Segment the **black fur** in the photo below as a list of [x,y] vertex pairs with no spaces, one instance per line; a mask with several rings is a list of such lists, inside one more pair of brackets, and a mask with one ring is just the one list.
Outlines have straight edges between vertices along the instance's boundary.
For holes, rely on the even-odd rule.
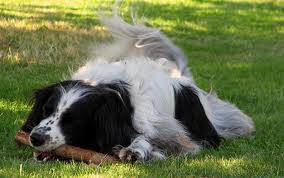
[[129,94],[127,90],[127,84],[120,82],[113,84],[100,84],[91,88],[91,94],[81,99],[70,107],[62,116],[60,122],[63,133],[66,137],[67,144],[95,150],[103,153],[107,153],[111,154],[112,148],[116,145],[128,146],[136,134],[136,132],[132,125],[132,121],[133,109],[130,102]]
[[221,140],[212,124],[207,117],[203,107],[195,91],[195,89],[189,86],[185,86],[181,85],[181,89],[175,89],[175,118],[181,122],[187,129],[190,134],[191,138],[192,138],[197,141],[206,146],[211,146],[215,148],[219,146]]
[[36,91],[34,94],[34,105],[32,111],[24,125],[22,126],[22,130],[29,132],[45,118],[54,112],[59,101],[60,95],[60,87],[64,87],[67,90],[75,85],[83,88],[87,88],[89,94],[71,105],[71,107],[63,113],[60,119],[59,125],[66,140],[66,143],[75,146],[79,146],[83,148],[92,149],[104,153],[111,153],[112,147],[118,144],[123,146],[127,146],[130,144],[131,140],[136,134],[136,132],[132,125],[133,108],[130,101],[129,93],[127,89],[128,85],[125,83],[119,81],[111,84],[101,84],[94,86],[89,85],[81,81],[65,81],[44,88]]

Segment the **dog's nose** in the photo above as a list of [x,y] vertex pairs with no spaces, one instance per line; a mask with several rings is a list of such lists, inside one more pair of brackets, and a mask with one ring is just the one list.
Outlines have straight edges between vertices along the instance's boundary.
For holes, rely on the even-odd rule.
[[39,146],[43,145],[47,137],[46,135],[40,133],[36,133],[36,132],[30,135],[30,142],[31,142],[33,146]]

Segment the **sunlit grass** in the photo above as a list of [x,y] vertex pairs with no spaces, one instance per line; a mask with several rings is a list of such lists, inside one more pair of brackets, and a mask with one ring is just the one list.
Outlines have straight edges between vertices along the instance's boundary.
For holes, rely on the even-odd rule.
[[29,108],[27,104],[22,103],[18,102],[11,102],[3,100],[0,100],[0,109],[4,110],[8,110],[16,112],[19,111],[29,111],[30,108]]
[[230,1],[210,0],[180,0],[176,1],[168,0],[123,1],[120,8],[122,16],[127,20],[131,20],[130,12],[132,8],[137,11],[138,16],[143,16],[147,25],[158,27],[184,50],[189,59],[191,69],[199,86],[203,89],[216,91],[221,98],[233,102],[253,118],[256,124],[257,134],[254,140],[243,139],[224,142],[219,150],[206,150],[197,156],[172,157],[166,160],[145,164],[117,164],[98,167],[93,167],[73,162],[69,163],[58,162],[38,163],[32,160],[32,149],[26,148],[19,148],[13,143],[14,135],[24,121],[31,107],[29,103],[33,90],[69,76],[68,68],[76,69],[81,61],[88,59],[91,47],[103,40],[109,39],[109,35],[99,23],[97,14],[99,10],[110,10],[113,1],[98,1],[60,0],[56,1],[36,0],[0,0],[0,154],[0,177],[191,177],[279,177],[284,176],[284,145],[283,141],[284,89],[284,1],[254,0],[234,0]]

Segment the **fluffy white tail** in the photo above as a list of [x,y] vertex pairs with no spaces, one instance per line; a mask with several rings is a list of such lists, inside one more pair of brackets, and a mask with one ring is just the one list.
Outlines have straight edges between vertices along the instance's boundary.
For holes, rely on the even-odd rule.
[[171,42],[159,29],[147,27],[142,24],[137,24],[133,21],[133,25],[126,22],[118,15],[117,11],[115,11],[112,17],[101,16],[101,21],[107,28],[111,33],[114,39],[115,40],[108,44],[103,44],[98,47],[95,52],[97,57],[102,57],[111,60],[118,60],[122,58],[136,56],[134,57],[143,56],[148,57],[154,60],[162,58],[172,61],[176,64],[182,75],[191,76],[190,72],[188,71],[187,64],[187,60],[185,56],[182,51]]

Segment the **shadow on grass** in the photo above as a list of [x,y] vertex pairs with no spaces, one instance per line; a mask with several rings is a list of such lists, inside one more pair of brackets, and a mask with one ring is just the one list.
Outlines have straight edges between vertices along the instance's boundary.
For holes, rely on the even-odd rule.
[[73,64],[80,61],[85,60],[88,56],[89,44],[93,45],[97,41],[101,41],[99,35],[95,35],[96,31],[90,33],[84,31],[82,32],[65,29],[49,29],[46,25],[34,30],[35,31],[19,28],[10,27],[6,28],[0,28],[0,34],[3,34],[2,39],[2,45],[0,48],[0,60],[7,61],[26,61],[32,63],[66,63]]
[[[284,39],[284,33],[279,32],[279,27],[284,26],[284,21],[279,19],[279,15],[283,14],[283,7],[273,4],[273,2],[260,3],[205,1],[194,1],[198,5],[191,5],[190,3],[162,4],[143,2],[134,3],[137,8],[138,14],[144,14],[150,24],[163,30],[185,49],[190,57],[191,53],[200,52],[205,52],[212,55],[223,55],[225,50],[227,55],[251,54],[260,51],[264,54],[271,54],[271,49],[266,46],[282,45],[276,43],[277,39]],[[0,31],[2,38],[5,54],[7,55],[7,50],[10,49],[26,60],[55,61],[64,61],[87,57],[87,46],[106,37],[99,36],[104,32],[99,30],[95,31],[91,29],[99,24],[96,13],[99,7],[89,6],[85,8],[79,7],[67,7],[55,5],[34,5],[24,4],[17,7],[0,5],[0,19],[26,21],[25,23],[40,24],[36,29],[31,30],[23,28],[19,29],[13,26],[1,27]],[[58,22],[67,23],[62,26],[58,25]],[[71,31],[67,24],[71,25]],[[130,19],[129,13],[126,18]],[[24,16],[20,13],[27,14]]]
[[[20,7],[22,8],[16,8],[10,7],[12,8],[3,7],[2,8],[0,4],[0,12],[2,11],[1,15],[3,18],[7,18],[17,20],[28,20],[33,22],[36,23],[46,22],[53,23],[62,21],[63,22],[67,22],[72,25],[81,28],[87,28],[87,29],[98,24],[99,23],[96,17],[95,12],[93,15],[87,14],[81,15],[76,13],[70,12],[66,12],[68,11],[65,9],[61,10],[63,11],[58,11],[57,7],[43,6],[44,7],[32,5],[34,6],[25,5]],[[26,17],[20,15],[24,13],[25,14],[31,14]],[[40,10],[44,9],[48,11],[45,12]],[[49,10],[57,10],[53,12]],[[69,9],[68,10],[73,10],[71,9],[73,8]],[[41,7],[41,9],[37,8]]]

